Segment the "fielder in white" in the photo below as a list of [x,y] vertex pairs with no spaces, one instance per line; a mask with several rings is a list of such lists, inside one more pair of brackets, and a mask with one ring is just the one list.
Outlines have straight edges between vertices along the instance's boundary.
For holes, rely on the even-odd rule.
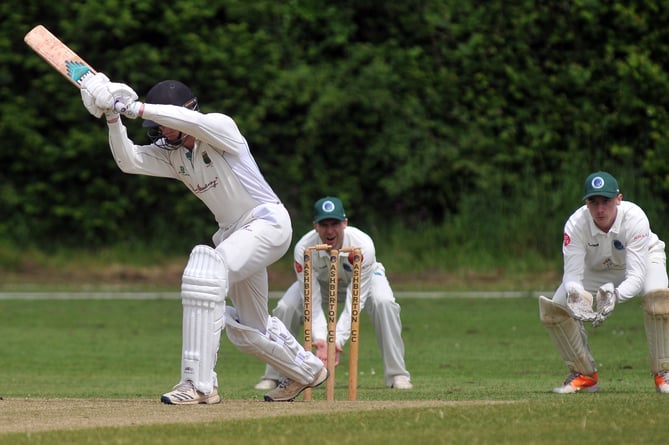
[[644,323],[649,350],[650,364],[657,392],[669,393],[669,294],[666,264],[665,245],[651,230],[647,216],[640,207],[630,201],[623,201],[616,179],[608,173],[599,171],[587,176],[584,187],[585,205],[574,212],[565,224],[563,245],[564,267],[563,280],[550,301],[542,295],[539,300],[540,317],[570,372],[563,385],[553,389],[557,393],[596,392],[599,388],[599,380],[595,361],[591,354],[584,322],[591,322],[594,327],[601,325],[610,315],[617,304],[625,302],[638,295],[643,296]]
[[[386,386],[397,389],[409,389],[413,387],[404,360],[404,345],[401,334],[400,306],[395,299],[382,264],[376,260],[374,241],[364,232],[349,225],[342,202],[337,197],[323,197],[314,204],[313,229],[300,239],[294,249],[295,267],[297,278],[280,300],[273,312],[289,329],[296,336],[303,318],[303,282],[304,252],[309,247],[320,244],[328,244],[337,249],[344,247],[360,247],[363,256],[360,290],[360,304],[369,316],[375,331],[384,364],[384,376]],[[321,250],[312,252],[313,276],[313,287],[312,337],[317,356],[327,363],[327,323],[322,304],[328,300],[329,252]],[[340,253],[338,275],[338,301],[344,301],[344,307],[337,321],[336,338],[337,363],[344,346],[350,337],[351,329],[352,269],[348,253]],[[256,385],[256,389],[272,389],[282,377],[280,370],[268,365],[260,382]]]
[[[215,248],[199,244],[192,251],[182,278],[183,336],[180,380],[173,390],[162,395],[161,402],[168,404],[210,404],[220,402],[215,368],[221,333],[225,327],[229,340],[241,351],[255,356],[279,370],[286,377],[279,386],[265,395],[266,401],[290,401],[305,389],[319,385],[328,378],[327,370],[315,355],[305,350],[278,318],[270,316],[268,310],[268,266],[282,257],[290,246],[292,231],[289,214],[262,175],[244,138],[233,120],[222,113],[199,113],[197,98],[185,84],[174,80],[161,81],[148,92],[145,103],[139,102],[137,94],[125,84],[113,83],[102,72],[83,81],[81,93],[83,102],[89,112],[97,117],[106,116],[111,151],[118,166],[123,172],[176,179],[184,183],[212,212],[218,224],[218,231],[212,236]],[[118,112],[131,119],[143,118],[153,143],[147,145],[136,145],[129,139]],[[226,296],[230,298],[234,307],[226,307]]]

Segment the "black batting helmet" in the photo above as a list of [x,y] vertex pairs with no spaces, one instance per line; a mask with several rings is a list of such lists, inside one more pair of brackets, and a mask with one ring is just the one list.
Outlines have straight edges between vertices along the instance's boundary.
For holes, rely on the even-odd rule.
[[[158,83],[151,88],[147,94],[145,102],[151,104],[164,104],[182,106],[194,110],[198,110],[198,102],[197,98],[193,93],[188,86],[177,80],[165,80]],[[158,123],[148,120],[143,121],[143,127],[158,127]]]

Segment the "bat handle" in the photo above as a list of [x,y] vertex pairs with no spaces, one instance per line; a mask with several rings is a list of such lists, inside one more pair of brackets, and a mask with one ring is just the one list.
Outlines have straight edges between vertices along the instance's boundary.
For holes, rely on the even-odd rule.
[[114,104],[114,111],[121,113],[125,112],[127,108],[128,107],[117,99]]

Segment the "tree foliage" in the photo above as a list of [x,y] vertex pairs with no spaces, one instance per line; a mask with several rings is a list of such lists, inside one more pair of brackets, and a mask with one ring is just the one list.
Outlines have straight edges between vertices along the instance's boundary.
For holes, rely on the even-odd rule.
[[[22,35],[41,22],[112,80],[128,83],[142,95],[156,82],[169,77],[185,81],[198,94],[203,112],[220,111],[233,116],[246,136],[265,175],[291,211],[297,232],[309,226],[312,201],[325,194],[336,194],[346,202],[353,223],[373,231],[390,226],[416,230],[425,225],[444,226],[446,243],[480,246],[505,241],[520,250],[530,244],[549,254],[560,241],[561,226],[569,212],[579,205],[582,182],[589,172],[606,168],[619,178],[626,196],[646,207],[657,232],[669,234],[669,223],[663,222],[669,190],[669,122],[667,115],[669,96],[669,5],[661,1],[485,1],[425,0],[390,2],[374,0],[328,2],[320,0],[276,2],[265,0],[206,2],[202,0],[45,2],[2,3],[3,26],[0,32],[0,129],[5,142],[0,155],[0,238],[47,246],[52,243],[103,245],[129,239],[151,240],[178,247],[206,241],[214,229],[212,216],[176,181],[124,175],[117,170],[107,147],[105,124],[87,114],[76,91],[22,43]],[[127,122],[131,136],[140,142],[145,136],[139,122]]]

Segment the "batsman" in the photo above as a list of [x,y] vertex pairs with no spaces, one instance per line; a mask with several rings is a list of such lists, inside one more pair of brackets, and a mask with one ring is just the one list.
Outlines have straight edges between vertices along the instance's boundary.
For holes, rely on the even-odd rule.
[[539,300],[540,318],[569,370],[569,374],[563,384],[553,389],[555,393],[597,392],[599,388],[599,378],[595,360],[591,354],[584,322],[591,322],[593,327],[599,326],[607,320],[617,305],[628,301],[636,296],[641,296],[646,336],[649,350],[650,366],[657,393],[669,393],[669,295],[665,245],[651,229],[646,213],[636,204],[623,200],[617,181],[610,173],[599,171],[591,174],[585,179],[583,199],[585,203],[570,216],[564,227],[562,252],[564,261],[563,280],[551,299],[541,296]]
[[[112,82],[101,72],[82,81],[81,95],[84,105],[93,116],[106,118],[112,155],[122,172],[175,179],[180,181],[206,205],[215,217],[218,227],[213,236],[213,247],[205,244],[194,246],[183,274],[181,292],[183,312],[181,375],[178,385],[161,397],[162,403],[180,405],[219,403],[221,399],[218,393],[219,384],[215,370],[221,333],[224,328],[230,341],[241,351],[252,355],[279,370],[286,377],[278,387],[264,395],[265,401],[290,401],[307,388],[318,386],[328,378],[326,366],[310,351],[306,351],[278,318],[270,316],[268,310],[268,266],[282,257],[290,246],[292,231],[290,215],[261,173],[244,138],[232,118],[222,113],[200,113],[197,98],[185,84],[176,80],[165,80],[152,87],[143,103],[128,85]],[[142,118],[151,140],[151,144],[139,145],[129,139],[119,113],[130,119]],[[233,307],[226,307],[226,296],[232,301]]]

